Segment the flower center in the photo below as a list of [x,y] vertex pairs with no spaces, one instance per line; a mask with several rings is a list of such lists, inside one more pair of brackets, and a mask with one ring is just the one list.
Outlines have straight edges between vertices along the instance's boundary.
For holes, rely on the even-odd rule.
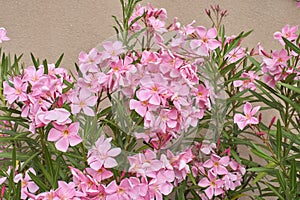
[[81,108],[85,107],[85,102],[81,101],[80,101],[79,105]]
[[246,118],[248,121],[251,117],[251,115],[250,114],[246,114]]
[[158,92],[158,90],[157,86],[153,86],[155,87],[152,87],[152,91],[157,92]]
[[63,133],[64,136],[68,136],[69,135],[69,131],[68,130],[64,130]]
[[22,92],[20,88],[18,88],[15,90],[15,94],[20,95]]

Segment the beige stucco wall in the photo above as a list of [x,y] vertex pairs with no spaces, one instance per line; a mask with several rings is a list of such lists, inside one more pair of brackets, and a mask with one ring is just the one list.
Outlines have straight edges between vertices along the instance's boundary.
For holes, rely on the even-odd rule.
[[[17,53],[17,54],[24,53],[24,60],[26,64],[30,64],[30,58],[29,53],[32,52],[42,59],[47,58],[50,62],[54,62],[63,51],[65,54],[63,65],[70,68],[76,60],[77,62],[77,56],[80,51],[87,51],[115,33],[111,27],[113,23],[111,15],[120,15],[121,12],[119,4],[119,0],[13,0],[0,0],[0,26],[6,27],[11,41],[1,45],[6,52]],[[198,24],[209,26],[210,23],[204,13],[204,8],[206,8],[211,4],[219,4],[224,8],[229,9],[229,15],[225,21],[228,34],[237,34],[243,30],[255,30],[252,34],[244,43],[250,46],[255,46],[260,40],[267,50],[274,47],[279,47],[276,42],[272,40],[272,35],[274,31],[279,30],[286,24],[300,24],[300,9],[295,7],[295,1],[291,0],[187,0],[147,0],[155,6],[167,8],[170,22],[176,15],[184,24],[196,19]]]

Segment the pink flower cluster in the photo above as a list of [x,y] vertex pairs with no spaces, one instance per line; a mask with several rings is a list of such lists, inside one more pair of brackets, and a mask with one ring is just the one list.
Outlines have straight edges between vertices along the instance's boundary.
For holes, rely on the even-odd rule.
[[[76,168],[70,167],[71,172],[73,176],[73,181],[68,183],[61,181],[58,182],[58,187],[56,190],[34,195],[34,191],[25,192],[26,196],[36,200],[49,199],[87,199],[102,200],[129,199],[162,200],[163,196],[171,193],[175,185],[184,180],[190,171],[188,164],[193,160],[193,155],[190,149],[176,155],[169,152],[161,155],[159,160],[156,152],[150,150],[128,157],[130,165],[127,173],[123,173],[117,179],[113,179],[113,174],[111,169],[119,165],[114,158],[120,154],[121,148],[111,148],[111,138],[106,138],[102,135],[88,154],[88,162],[90,167],[83,170],[83,172]],[[25,183],[31,183],[29,178],[21,180],[28,181]],[[24,190],[26,189],[24,185]]]
[[3,86],[4,90],[4,94],[8,102],[11,106],[15,106],[14,103],[20,103],[22,111],[21,116],[30,120],[30,132],[35,133],[36,129],[44,127],[51,124],[55,127],[50,130],[48,137],[48,141],[56,141],[56,146],[58,150],[65,152],[70,144],[72,146],[76,145],[81,142],[81,138],[77,134],[79,124],[75,123],[73,125],[70,117],[71,113],[62,106],[71,100],[70,90],[64,93],[62,91],[69,87],[63,82],[65,81],[71,83],[74,81],[64,68],[58,68],[53,64],[49,64],[46,70],[44,65],[37,67],[31,66],[25,69],[19,76],[15,76],[8,81],[4,81]]
[[[188,174],[192,173],[195,178],[200,177],[198,185],[206,190],[200,195],[205,199],[220,195],[229,190],[233,190],[241,184],[242,176],[246,171],[240,164],[233,160],[228,156],[219,157],[216,153],[216,145],[205,143],[196,146],[200,147],[201,151],[194,154],[191,148],[175,155],[169,151],[165,154],[161,154],[159,159],[157,153],[151,150],[146,151],[132,156],[128,156],[129,164],[128,173],[124,172],[117,178],[113,176],[112,169],[118,165],[114,157],[120,155],[120,148],[111,148],[111,138],[106,138],[102,135],[88,154],[89,159],[88,162],[90,167],[81,171],[73,167],[69,167],[73,177],[73,181],[68,183],[59,180],[57,189],[35,195],[31,190],[36,190],[36,186],[32,184],[31,180],[26,174],[24,179],[20,174],[15,179],[24,181],[24,192],[25,196],[35,200],[50,199],[69,199],[104,200],[126,199],[127,200],[135,199],[144,200],[162,200],[164,195],[170,194],[175,186],[185,180]],[[194,157],[200,153],[211,157],[200,164]],[[192,168],[188,165],[192,164]]]
[[[185,27],[181,27],[179,22],[175,19],[173,24],[167,27],[165,25],[165,21],[167,17],[166,13],[164,9],[156,9],[150,5],[147,7],[141,6],[137,7],[130,21],[145,14],[141,19],[134,22],[131,30],[132,34],[143,29],[143,27],[147,27],[145,35],[149,35],[149,39],[146,45],[150,46],[155,45],[159,46],[160,51],[153,51],[147,48],[141,52],[126,52],[125,48],[120,41],[112,42],[106,42],[103,44],[104,50],[100,51],[94,48],[88,53],[80,52],[79,59],[80,78],[79,78],[71,100],[72,114],[78,114],[82,108],[86,115],[95,115],[91,109],[96,103],[96,99],[104,92],[108,92],[113,93],[119,91],[128,99],[130,110],[135,111],[143,119],[145,131],[141,133],[136,133],[137,138],[142,138],[154,148],[157,149],[164,148],[171,139],[175,138],[190,127],[195,127],[203,115],[206,110],[210,109],[210,96],[213,92],[205,81],[200,81],[197,73],[201,73],[201,65],[203,62],[203,56],[208,56],[212,51],[221,46],[221,42],[216,39],[217,35],[215,28],[207,29],[201,26],[194,27],[192,23]],[[164,33],[168,31],[175,31],[177,37],[172,40],[167,47],[164,43]],[[191,40],[191,35],[195,36]],[[185,51],[182,47],[186,47]]]
[[[297,56],[297,54],[291,50],[289,53],[285,48],[284,48],[279,51],[274,51],[270,54],[269,54],[263,50],[263,49],[259,44],[259,54],[262,56],[263,60],[263,66],[262,70],[264,74],[264,80],[272,87],[274,87],[276,83],[277,82],[285,79],[288,75],[292,74],[296,74],[296,78],[300,76],[300,71],[299,73],[300,66],[297,67],[299,68],[288,67],[288,63],[291,59],[293,56]],[[297,35],[296,33],[298,29],[298,26],[294,26],[290,27],[291,26],[287,25],[286,26],[282,28],[282,32],[275,32],[274,35],[274,39],[279,41],[284,47],[285,43],[282,38],[283,37],[293,43],[297,46],[300,44],[296,44]]]
[[216,145],[213,143],[207,143],[207,141],[203,141],[203,143],[197,146],[200,148],[200,153],[209,157],[210,158],[204,161],[199,161],[195,160],[192,168],[194,177],[200,176],[200,179],[197,185],[204,189],[204,192],[200,191],[199,194],[203,200],[211,199],[217,196],[224,196],[226,191],[232,190],[236,190],[236,187],[240,186],[243,180],[243,176],[246,171],[244,167],[234,160],[229,156],[231,150],[222,152],[224,153],[226,152],[229,154],[222,157],[216,154]]

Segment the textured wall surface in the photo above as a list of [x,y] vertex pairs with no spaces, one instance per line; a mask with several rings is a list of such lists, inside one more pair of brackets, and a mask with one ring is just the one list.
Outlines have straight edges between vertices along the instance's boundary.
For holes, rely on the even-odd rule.
[[[6,27],[11,41],[3,44],[4,51],[19,54],[24,53],[24,60],[26,65],[30,64],[30,58],[29,53],[32,52],[38,57],[42,59],[47,58],[50,62],[54,62],[63,51],[66,55],[62,65],[69,68],[72,67],[80,51],[87,51],[102,41],[114,35],[114,31],[111,27],[114,23],[111,15],[120,15],[121,11],[119,4],[119,0],[13,0],[0,0],[0,26]],[[170,22],[172,21],[174,16],[178,16],[182,23],[188,23],[195,19],[198,25],[210,26],[210,22],[204,13],[204,8],[206,8],[211,4],[219,4],[224,8],[228,9],[229,15],[225,20],[228,35],[237,34],[244,30],[254,30],[251,36],[245,41],[245,45],[254,46],[261,40],[266,50],[280,46],[272,38],[272,34],[276,31],[281,29],[285,24],[300,24],[300,9],[295,7],[295,1],[291,0],[186,0],[147,0],[155,6],[167,8]]]

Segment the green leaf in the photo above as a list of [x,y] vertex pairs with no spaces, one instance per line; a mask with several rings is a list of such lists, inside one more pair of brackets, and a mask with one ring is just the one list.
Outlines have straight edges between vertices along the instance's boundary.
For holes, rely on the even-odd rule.
[[297,177],[297,175],[296,162],[294,158],[291,162],[290,177],[290,187],[291,187],[290,189],[292,193],[294,193],[296,189],[297,185],[296,181]]
[[282,37],[282,38],[288,47],[289,47],[299,55],[300,55],[300,48],[298,47],[288,40],[286,38]]
[[33,63],[35,68],[38,69],[39,65],[38,59],[37,61],[32,53],[30,53],[31,57]]
[[25,167],[26,167],[28,163],[32,161],[36,156],[40,154],[40,152],[37,152],[35,153],[27,159],[25,161],[22,165],[20,171],[23,171]]
[[272,185],[266,182],[265,181],[265,185],[271,190],[272,190],[272,191],[279,199],[284,200],[286,199],[283,197],[282,196],[278,191],[279,190]]
[[296,108],[294,109],[298,112],[300,112],[300,105],[294,101],[287,97],[281,94],[278,94],[279,97],[283,100],[288,103],[294,108]]
[[300,88],[298,87],[293,86],[285,83],[279,82],[276,83],[280,85],[281,85],[299,94],[300,94]]
[[57,60],[55,64],[55,68],[58,68],[61,63],[62,60],[64,56],[64,53],[62,53],[58,60]]
[[269,161],[271,161],[275,163],[276,163],[276,160],[263,151],[254,144],[253,143],[253,147],[256,149],[251,149],[251,153],[252,152],[259,157]]
[[48,74],[48,67],[47,60],[44,60],[43,62],[44,70],[44,74]]
[[261,67],[260,63],[251,56],[248,56],[248,59],[255,65],[256,69],[255,71],[257,71],[262,68]]
[[282,189],[285,191],[286,189],[287,184],[284,178],[283,174],[281,170],[276,170],[276,176],[279,183]]
[[45,191],[49,190],[47,186],[42,182],[40,178],[39,178],[31,172],[28,173],[28,174],[31,178],[40,188],[41,189],[44,191]]
[[282,133],[281,129],[282,129],[281,125],[280,120],[277,120],[277,126],[276,141],[276,155],[279,160],[281,159],[282,147]]

